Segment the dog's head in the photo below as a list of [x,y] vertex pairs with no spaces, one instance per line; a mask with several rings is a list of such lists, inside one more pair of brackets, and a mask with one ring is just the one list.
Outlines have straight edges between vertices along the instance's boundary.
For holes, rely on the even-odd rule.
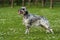
[[26,10],[26,7],[22,7],[18,10],[18,14],[25,14]]

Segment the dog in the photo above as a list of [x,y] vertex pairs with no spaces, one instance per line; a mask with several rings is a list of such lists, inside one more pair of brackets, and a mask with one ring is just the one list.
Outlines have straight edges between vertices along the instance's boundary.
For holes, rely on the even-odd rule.
[[46,32],[49,33],[53,33],[53,31],[50,27],[49,21],[44,17],[43,16],[33,15],[28,12],[26,8],[27,7],[21,7],[18,11],[19,16],[21,13],[23,16],[23,22],[26,28],[25,34],[29,34],[29,30],[32,25],[44,27],[42,28],[46,29]]

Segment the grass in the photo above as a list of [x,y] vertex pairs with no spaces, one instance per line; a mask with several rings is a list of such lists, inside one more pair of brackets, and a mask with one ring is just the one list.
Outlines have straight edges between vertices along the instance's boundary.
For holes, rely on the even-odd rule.
[[53,30],[54,30],[54,34],[46,34],[44,29],[40,28],[34,28],[32,29],[31,27],[30,34],[28,35],[24,34],[25,30],[25,28],[23,24],[22,23],[22,16],[20,15],[18,15],[18,9],[21,7],[16,7],[12,8],[8,7],[3,7],[5,8],[0,8],[0,40],[60,40],[60,7],[56,7],[52,9],[46,8],[41,8],[37,7],[39,8],[33,7],[29,7],[28,9],[30,13],[31,11],[31,13],[43,16],[45,16],[49,21]]

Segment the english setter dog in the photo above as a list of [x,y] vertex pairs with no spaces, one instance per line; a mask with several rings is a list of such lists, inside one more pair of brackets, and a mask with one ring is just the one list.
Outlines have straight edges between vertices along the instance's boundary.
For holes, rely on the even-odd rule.
[[49,21],[44,17],[43,16],[33,15],[31,14],[27,11],[26,7],[22,7],[18,10],[18,14],[22,14],[23,16],[23,22],[26,27],[26,29],[25,34],[29,34],[29,30],[32,25],[44,27],[42,28],[45,28],[47,33],[53,33],[53,31],[50,27]]

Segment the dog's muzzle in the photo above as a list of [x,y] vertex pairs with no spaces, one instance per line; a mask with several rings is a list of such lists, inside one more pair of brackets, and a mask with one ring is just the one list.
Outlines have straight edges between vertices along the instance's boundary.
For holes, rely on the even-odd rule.
[[23,10],[18,10],[18,14],[21,15],[19,14],[23,14]]

